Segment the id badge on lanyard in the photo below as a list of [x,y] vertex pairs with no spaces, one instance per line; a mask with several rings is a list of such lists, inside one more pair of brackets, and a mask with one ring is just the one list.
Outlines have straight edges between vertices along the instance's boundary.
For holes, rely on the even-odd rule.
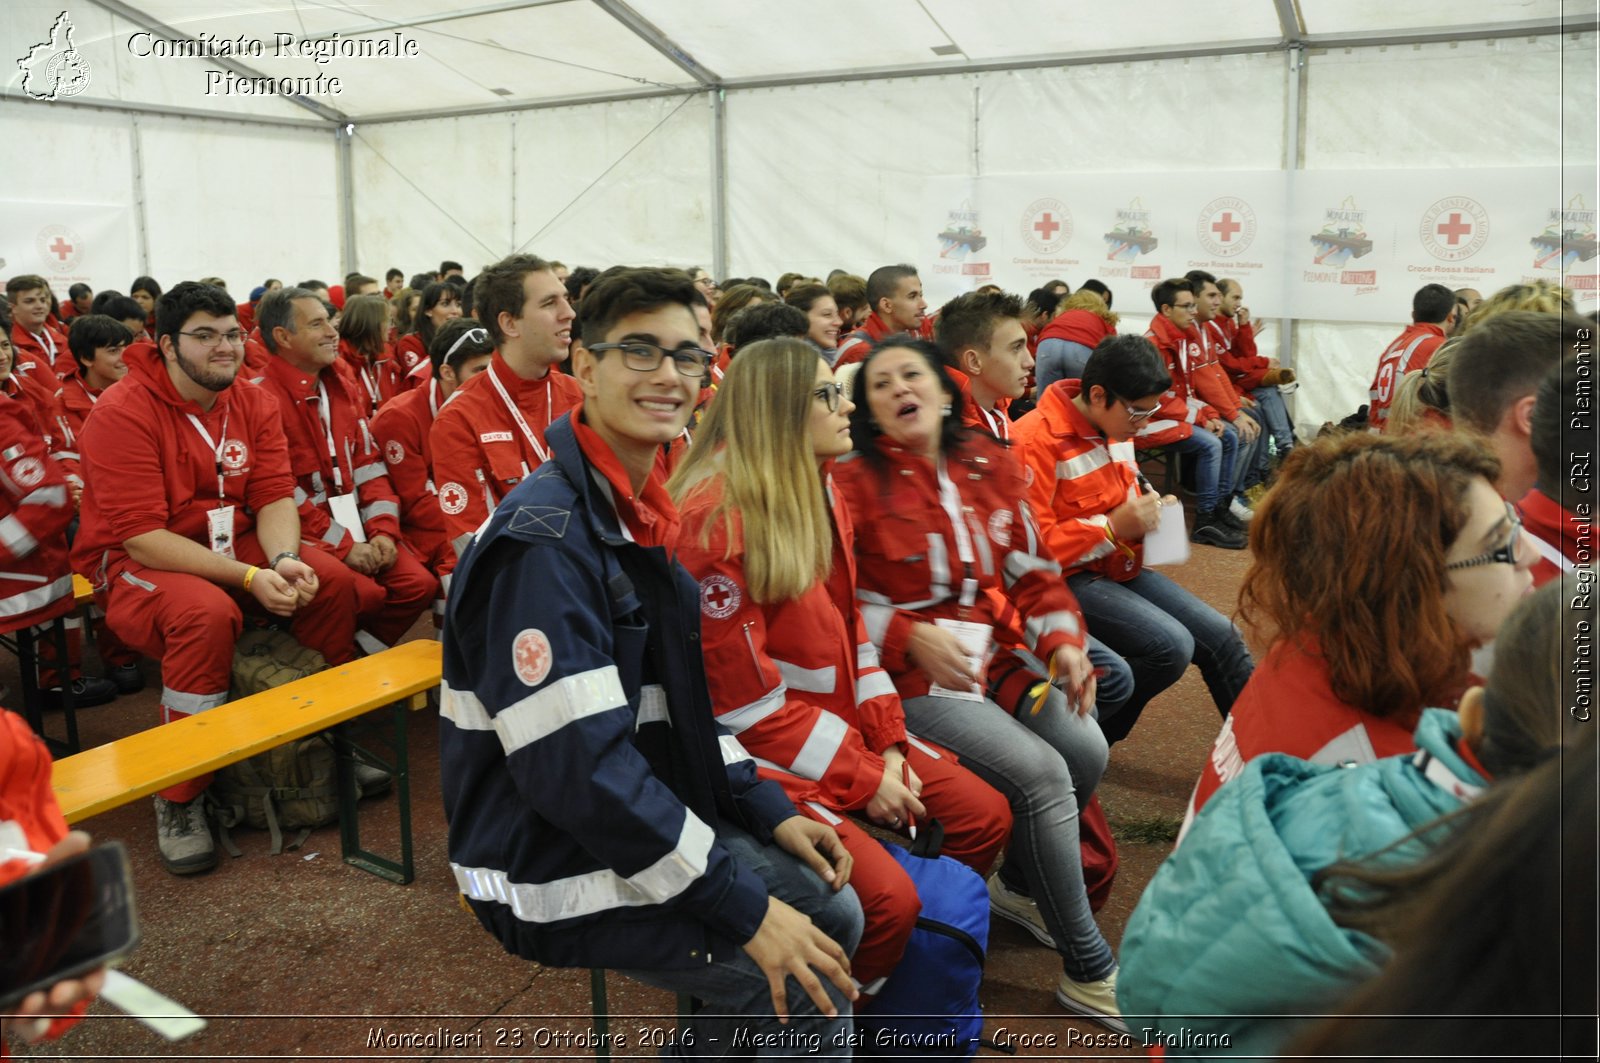
[[223,472],[223,450],[226,445],[227,417],[225,413],[221,430],[222,444],[215,441],[198,417],[191,413],[187,417],[204,442],[213,460],[218,498],[220,505],[207,513],[209,546],[212,551],[227,558],[235,559],[234,543],[235,507],[226,502]]

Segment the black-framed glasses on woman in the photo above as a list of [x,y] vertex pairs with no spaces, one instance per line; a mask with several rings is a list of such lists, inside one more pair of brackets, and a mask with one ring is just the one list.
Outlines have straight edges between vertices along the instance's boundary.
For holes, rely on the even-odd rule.
[[845,383],[838,381],[829,381],[813,391],[813,396],[824,401],[830,413],[837,412],[840,407],[845,388]]
[[685,347],[669,350],[655,343],[641,340],[627,340],[614,343],[601,343],[588,346],[588,350],[595,354],[613,350],[621,352],[625,365],[630,369],[642,372],[653,372],[661,365],[664,358],[671,357],[678,372],[685,377],[697,378],[705,375],[715,358],[710,352],[694,347]]
[[1520,560],[1519,547],[1522,531],[1522,522],[1519,514],[1511,502],[1506,502],[1506,517],[1510,524],[1510,531],[1506,542],[1494,550],[1468,558],[1448,563],[1444,566],[1446,570],[1455,570],[1492,564],[1502,564],[1517,565]]

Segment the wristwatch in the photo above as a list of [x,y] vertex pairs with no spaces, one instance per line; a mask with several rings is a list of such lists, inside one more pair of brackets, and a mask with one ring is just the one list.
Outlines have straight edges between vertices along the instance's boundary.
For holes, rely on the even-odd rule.
[[275,572],[277,564],[286,559],[301,560],[300,556],[297,552],[291,551],[283,551],[272,558],[267,567]]

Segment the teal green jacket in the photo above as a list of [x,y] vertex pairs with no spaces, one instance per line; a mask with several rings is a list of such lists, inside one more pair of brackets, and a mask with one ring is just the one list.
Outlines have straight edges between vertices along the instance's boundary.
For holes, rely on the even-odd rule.
[[[1324,1013],[1386,962],[1390,951],[1370,935],[1336,926],[1310,884],[1314,873],[1339,861],[1370,856],[1472,798],[1488,782],[1459,755],[1460,726],[1455,712],[1429,708],[1415,730],[1418,752],[1351,767],[1314,765],[1279,753],[1259,757],[1210,799],[1179,846],[1158,871],[1132,914],[1122,944],[1117,1001],[1135,1037],[1146,1029],[1160,1031],[1170,1059],[1213,1054],[1270,1056],[1299,1026],[1294,1016]],[[1377,857],[1387,867],[1415,862],[1444,837],[1434,831]]]

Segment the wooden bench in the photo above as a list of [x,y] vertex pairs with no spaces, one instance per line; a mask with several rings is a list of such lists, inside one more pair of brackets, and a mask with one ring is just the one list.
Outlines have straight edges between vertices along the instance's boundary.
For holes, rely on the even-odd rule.
[[[406,711],[425,706],[426,694],[441,681],[441,647],[435,640],[415,640],[329,670],[58,760],[54,766],[53,787],[66,820],[74,823],[295,740],[324,731],[384,706],[393,706],[392,764],[341,735],[333,735],[339,761],[341,846],[344,861],[393,881],[409,884],[413,877]],[[354,765],[359,758],[393,773],[400,816],[401,860],[396,862],[363,850],[360,845]]]

